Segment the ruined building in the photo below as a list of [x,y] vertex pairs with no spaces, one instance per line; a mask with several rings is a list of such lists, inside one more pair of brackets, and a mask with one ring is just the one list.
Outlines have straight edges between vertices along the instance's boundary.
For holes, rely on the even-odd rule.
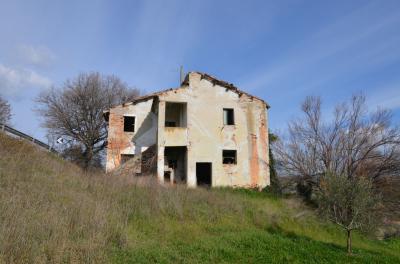
[[130,162],[133,166],[135,174],[147,174],[152,172],[157,175],[159,181],[165,183],[182,183],[192,187],[200,185],[221,186],[262,187],[269,185],[268,126],[267,111],[269,107],[265,101],[240,90],[233,85],[215,78],[207,74],[196,72],[190,72],[179,87],[154,93],[140,97],[131,102],[111,108],[103,114],[108,122],[109,128],[106,171],[112,171],[124,164]]

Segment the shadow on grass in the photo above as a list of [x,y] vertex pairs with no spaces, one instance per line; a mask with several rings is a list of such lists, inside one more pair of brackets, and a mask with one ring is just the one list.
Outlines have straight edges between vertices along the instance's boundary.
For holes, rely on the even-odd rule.
[[269,198],[267,199],[277,200],[283,198],[283,197],[270,192],[264,191],[260,191],[260,190],[256,188],[250,189],[252,188],[243,188],[223,187],[216,187],[210,190],[212,191],[221,192],[225,192],[229,193],[236,194],[249,198]]
[[[345,245],[342,246],[335,243],[332,243],[316,240],[305,236],[299,235],[293,232],[284,230],[278,226],[271,226],[264,229],[270,234],[276,236],[283,237],[295,243],[299,243],[305,246],[305,248],[310,249],[310,253],[317,259],[322,256],[324,260],[328,263],[335,263],[335,261],[341,261],[345,260],[350,263],[400,263],[400,259],[398,255],[386,252],[382,252],[380,246],[375,250],[360,248],[356,246],[353,246],[353,253],[350,255],[347,254],[347,249]],[[327,259],[324,258],[329,255],[332,256]],[[345,238],[343,238],[343,243],[345,243]],[[313,248],[316,251],[312,251]]]
[[333,250],[340,250],[344,252],[346,252],[346,247],[342,246],[332,243],[325,242],[312,239],[306,236],[299,235],[293,232],[289,231],[287,231],[278,226],[270,226],[266,228],[267,232],[273,235],[279,235],[279,236],[287,238],[293,241],[299,240],[312,243],[319,243],[325,247],[329,248]]
[[385,254],[381,252],[355,248],[352,256],[347,255],[345,247],[336,244],[319,241],[303,236],[291,232],[287,232],[278,227],[271,227],[264,230],[254,229],[235,232],[222,233],[215,235],[200,237],[189,242],[187,241],[172,240],[154,244],[148,248],[125,250],[114,253],[114,261],[118,263],[223,263],[399,263],[400,259],[392,255]]

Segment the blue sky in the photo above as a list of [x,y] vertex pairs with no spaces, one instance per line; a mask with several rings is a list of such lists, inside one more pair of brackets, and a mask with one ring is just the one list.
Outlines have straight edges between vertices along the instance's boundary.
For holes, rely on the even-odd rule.
[[400,123],[400,1],[381,0],[377,1],[312,1],[308,0],[278,1],[121,1],[40,1],[8,1],[0,0],[0,94],[9,100],[13,109],[12,126],[43,140],[46,131],[40,127],[40,121],[36,113],[32,111],[35,105],[32,100],[41,91],[53,86],[59,87],[68,78],[72,78],[81,72],[96,71],[106,74],[115,74],[130,85],[147,92],[178,86],[180,64],[187,71],[203,71],[237,85],[241,89],[265,99],[272,107],[269,112],[271,129],[283,131],[289,119],[298,116],[299,105],[306,95],[322,95],[325,110],[329,111],[335,104],[348,98],[353,93],[363,91],[366,95],[371,109],[381,106],[393,109],[395,124]]

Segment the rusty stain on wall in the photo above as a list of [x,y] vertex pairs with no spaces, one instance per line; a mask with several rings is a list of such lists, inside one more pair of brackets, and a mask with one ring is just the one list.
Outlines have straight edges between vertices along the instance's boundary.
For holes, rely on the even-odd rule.
[[113,127],[114,131],[113,136],[108,138],[108,149],[114,153],[107,155],[107,163],[113,163],[115,167],[119,166],[121,162],[121,158],[122,150],[130,146],[130,138],[123,131],[123,126],[124,122],[123,115],[119,115],[118,113],[112,113],[109,118],[109,127]]
[[[112,108],[106,113],[109,117],[109,143],[107,153],[107,170],[110,171],[119,166],[121,154],[134,154],[138,159],[144,151],[151,146],[156,146],[157,176],[160,182],[173,182],[177,179],[191,187],[198,186],[200,178],[212,186],[264,187],[269,184],[268,135],[268,124],[267,113],[269,107],[265,101],[240,90],[233,85],[215,78],[207,74],[196,72],[191,72],[186,77],[180,88],[170,89],[144,96],[130,103]],[[128,133],[123,131],[123,115],[131,115],[136,116],[135,133]],[[235,151],[237,164],[223,164],[223,150]],[[223,120],[223,108],[234,109],[234,125],[226,125]]]
[[250,165],[251,164],[250,170],[251,178],[251,186],[254,187],[258,185],[259,175],[259,164],[258,160],[259,160],[257,145],[257,139],[256,135],[251,135],[251,148],[252,152],[251,159]]
[[[260,115],[260,125],[259,130],[260,128],[259,134],[260,132],[261,150],[261,160],[263,161],[264,169],[270,170],[269,169],[269,150],[268,135],[266,119],[265,115],[261,114]],[[266,184],[269,185],[269,178],[266,180],[268,180]]]

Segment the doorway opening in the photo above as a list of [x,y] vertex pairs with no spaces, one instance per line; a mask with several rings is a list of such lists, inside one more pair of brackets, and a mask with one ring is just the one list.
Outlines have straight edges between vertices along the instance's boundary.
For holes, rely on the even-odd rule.
[[177,183],[186,183],[186,175],[187,167],[186,163],[187,157],[187,147],[165,147],[164,154],[164,182]]
[[202,186],[211,187],[212,183],[212,163],[210,162],[197,162],[196,165],[196,170],[197,186]]

